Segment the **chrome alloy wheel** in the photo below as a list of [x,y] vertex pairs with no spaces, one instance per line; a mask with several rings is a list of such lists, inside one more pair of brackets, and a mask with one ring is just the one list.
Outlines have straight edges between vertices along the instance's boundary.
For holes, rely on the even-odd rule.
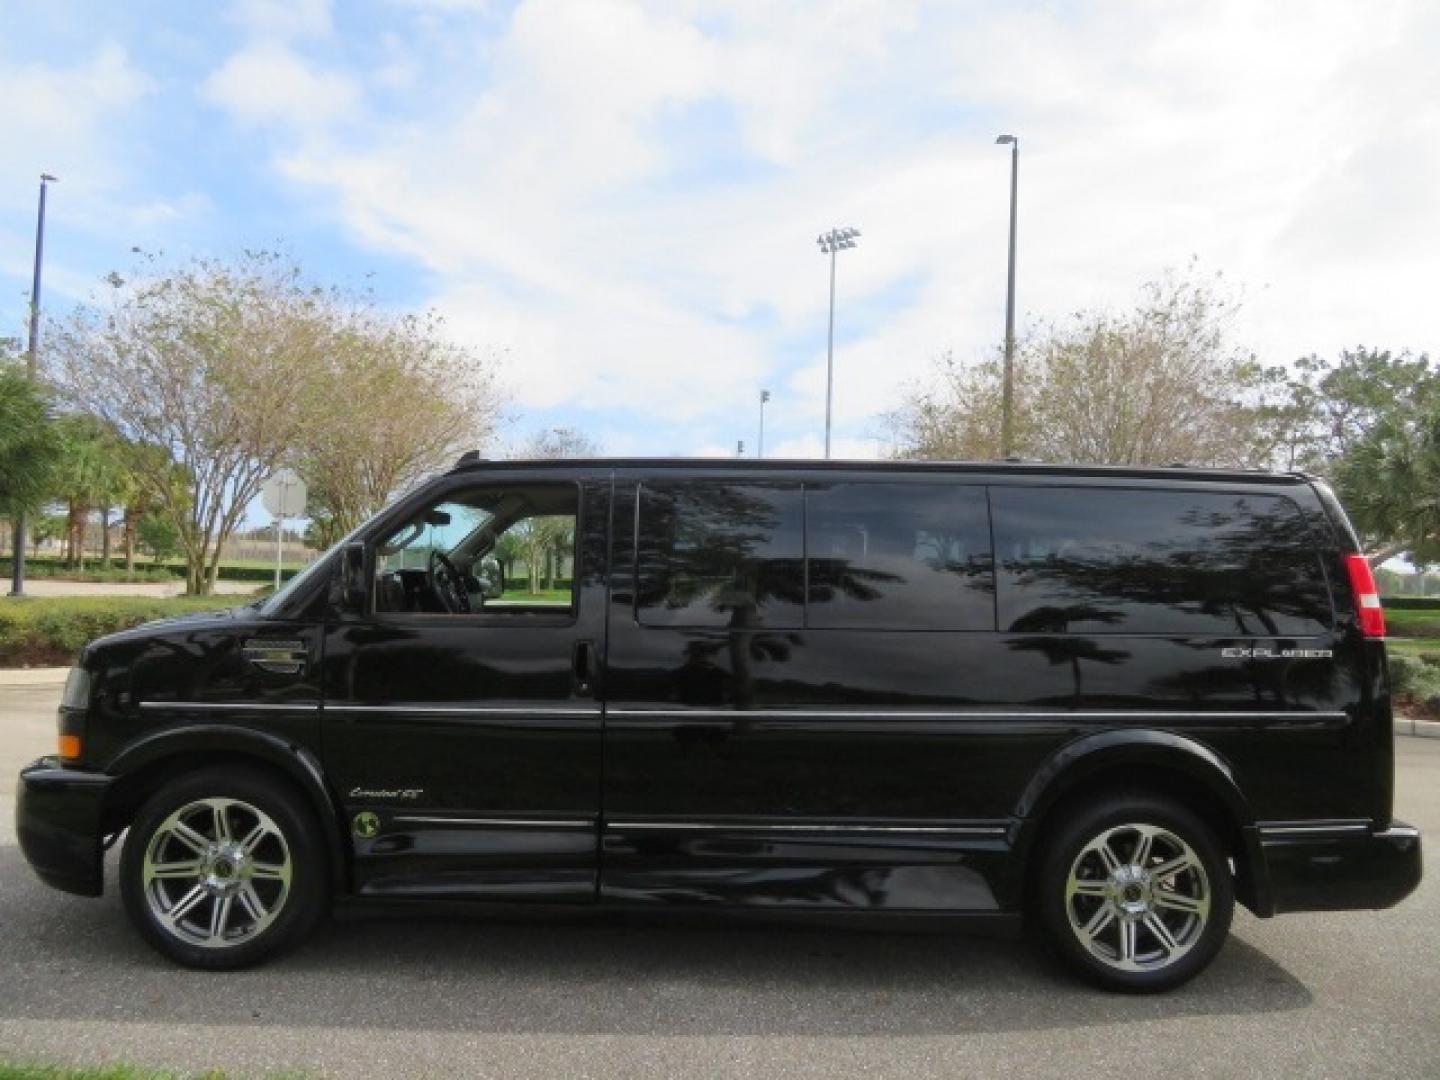
[[240,800],[216,797],[194,801],[172,812],[155,831],[146,849],[142,868],[144,897],[158,925],[186,943],[206,948],[226,948],[253,939],[276,919],[290,894],[292,866],[288,843],[277,824],[260,809]]
[[1066,910],[1071,928],[1085,950],[1108,966],[1128,972],[1156,971],[1172,964],[1192,949],[1204,932],[1210,913],[1210,885],[1203,864],[1191,846],[1171,831],[1147,824],[1123,824],[1107,829],[1084,846],[1071,865],[1066,887]]

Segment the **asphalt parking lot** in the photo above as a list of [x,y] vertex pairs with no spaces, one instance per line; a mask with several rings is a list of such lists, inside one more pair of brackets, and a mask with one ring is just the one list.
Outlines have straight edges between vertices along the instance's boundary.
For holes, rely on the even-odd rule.
[[[1018,942],[936,936],[599,920],[347,920],[326,926],[305,948],[257,971],[212,976],[174,968],[149,951],[130,931],[115,893],[91,901],[50,891],[33,878],[16,847],[11,816],[16,770],[51,747],[57,687],[0,688],[0,929],[0,1059],[86,1064],[115,1061],[186,1070],[218,1067],[243,1076],[288,1069],[334,1076],[598,1077],[603,1076],[1146,1076],[1323,1077],[1440,1076],[1440,892],[1435,873],[1395,911],[1291,916],[1264,922],[1238,912],[1233,938],[1212,968],[1184,989],[1159,999],[1110,996],[1075,985]],[[1440,740],[1401,738],[1398,744],[1397,814],[1428,832],[1432,860],[1440,830]]]

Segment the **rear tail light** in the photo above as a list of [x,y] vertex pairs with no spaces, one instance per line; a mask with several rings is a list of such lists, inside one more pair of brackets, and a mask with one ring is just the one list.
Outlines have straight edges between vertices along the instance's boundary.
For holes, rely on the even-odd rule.
[[1386,631],[1384,615],[1372,569],[1365,556],[1358,554],[1349,554],[1345,558],[1354,600],[1356,616],[1361,632],[1365,637],[1374,638],[1384,637]]

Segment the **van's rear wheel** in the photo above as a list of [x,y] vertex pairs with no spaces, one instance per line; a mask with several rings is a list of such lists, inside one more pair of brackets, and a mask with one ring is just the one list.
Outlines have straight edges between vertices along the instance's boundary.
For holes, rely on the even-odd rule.
[[1045,933],[1059,956],[1088,980],[1110,989],[1133,991],[1166,991],[1193,977],[1213,960],[1229,931],[1235,895],[1228,860],[1210,828],[1190,810],[1168,800],[1139,795],[1110,797],[1083,808],[1060,826],[1044,849],[1039,869],[1037,905]]
[[130,826],[121,860],[120,883],[127,914],[145,939],[161,953],[186,966],[224,970],[253,964],[304,935],[322,911],[327,894],[324,858],[310,812],[287,784],[260,771],[241,769],[207,769],[180,778],[165,787],[143,806]]

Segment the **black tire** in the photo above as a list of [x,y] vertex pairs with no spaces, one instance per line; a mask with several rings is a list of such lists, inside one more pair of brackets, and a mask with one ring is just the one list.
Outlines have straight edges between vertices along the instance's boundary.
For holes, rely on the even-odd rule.
[[[1042,844],[1032,902],[1050,951],[1079,976],[1107,990],[1142,993],[1167,991],[1193,978],[1215,958],[1228,935],[1234,908],[1234,885],[1226,853],[1208,825],[1184,805],[1155,795],[1117,794],[1066,809]],[[1149,856],[1134,862],[1143,835],[1150,836]],[[1149,872],[1174,865],[1185,857],[1184,868],[1163,877]],[[1118,865],[1110,868],[1100,847],[1118,855]],[[1182,904],[1196,908],[1193,912],[1175,908]]]
[[[142,806],[129,827],[120,863],[120,890],[127,914],[143,938],[161,954],[186,967],[210,970],[229,970],[253,965],[302,939],[329,905],[328,863],[319,827],[302,797],[287,781],[257,768],[243,767],[209,767],[174,779]],[[161,909],[180,916],[172,924],[162,918]],[[248,856],[242,842],[258,836]],[[191,874],[190,863],[206,872]],[[172,881],[168,867],[177,868]]]

